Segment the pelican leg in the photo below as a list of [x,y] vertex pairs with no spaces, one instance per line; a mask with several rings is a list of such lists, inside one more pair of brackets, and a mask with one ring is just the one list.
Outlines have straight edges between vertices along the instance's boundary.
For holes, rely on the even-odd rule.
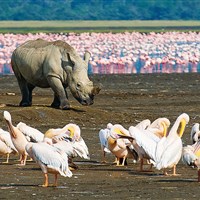
[[19,159],[16,161],[21,161],[22,157],[22,155],[20,155]]
[[126,156],[124,156],[123,159],[121,166],[125,166]]
[[150,171],[152,171],[153,164],[150,164],[149,172]]
[[200,182],[200,169],[198,169],[198,182]]
[[173,171],[172,176],[178,176],[180,175],[176,173],[176,165],[173,166]]
[[48,174],[46,173],[44,173],[44,185],[43,183],[42,187],[48,187],[49,183],[48,182]]
[[28,155],[24,154],[23,153],[21,161],[21,165],[26,165],[26,162],[27,156]]
[[153,165],[149,162],[148,161],[147,159],[147,165],[150,165],[149,169],[144,170],[143,168],[144,164],[144,160],[145,159],[141,158],[140,167],[140,171],[143,172],[152,172],[152,169]]
[[176,172],[176,165],[174,165],[173,168],[173,175],[172,173],[173,176],[177,175]]
[[147,159],[147,164],[151,166],[149,167],[148,171],[150,172],[154,171],[152,170],[153,166],[153,164],[149,161],[151,160]]
[[120,166],[120,159],[119,158],[115,158],[117,159],[116,166]]
[[2,163],[8,163],[9,161],[9,156],[10,154],[8,152],[7,157],[7,158],[5,162]]
[[29,160],[25,160],[28,161],[33,161],[33,159],[31,157]]
[[122,165],[121,162],[120,158],[117,158],[117,166],[124,166],[125,165],[126,157],[127,156],[124,156],[122,161]]
[[115,159],[113,163],[115,164],[116,163],[117,165],[117,160],[118,160],[116,156]]
[[106,154],[105,152],[102,148],[102,163],[106,163],[106,158],[105,160]]
[[54,186],[56,187],[57,185],[58,180],[57,182],[58,179],[58,174],[55,174],[55,180],[53,186]]
[[143,161],[144,163],[143,157],[140,162],[140,170],[142,173],[143,169]]
[[168,176],[168,174],[165,168],[163,171],[163,174],[166,176]]

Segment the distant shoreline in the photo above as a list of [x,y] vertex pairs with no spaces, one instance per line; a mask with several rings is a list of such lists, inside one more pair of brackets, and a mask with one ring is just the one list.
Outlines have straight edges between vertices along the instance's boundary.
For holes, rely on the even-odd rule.
[[158,32],[177,31],[186,32],[190,31],[199,32],[200,30],[200,21],[194,21],[162,20],[144,21],[138,20],[126,20],[94,21],[70,20],[68,21],[0,21],[0,33],[15,33],[13,34],[19,33],[23,34],[30,33],[36,33],[40,32],[49,33],[68,33],[73,32],[77,33],[90,32],[111,32],[115,33],[124,32],[132,32],[134,31],[146,33],[153,32]]

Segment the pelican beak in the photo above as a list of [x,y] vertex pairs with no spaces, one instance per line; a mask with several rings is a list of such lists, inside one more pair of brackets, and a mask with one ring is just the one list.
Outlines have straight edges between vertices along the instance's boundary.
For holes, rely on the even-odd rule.
[[166,137],[167,135],[167,130],[169,126],[167,126],[164,122],[160,123],[162,124],[164,130],[163,133],[163,137]]
[[68,128],[68,130],[70,138],[73,138],[74,136],[74,131],[73,127],[69,127],[71,128]]
[[120,134],[117,134],[118,137],[124,139],[130,139],[128,140],[132,141],[135,139],[133,137]]
[[182,119],[181,124],[180,130],[179,133],[179,137],[181,138],[183,134],[187,123],[185,119]]

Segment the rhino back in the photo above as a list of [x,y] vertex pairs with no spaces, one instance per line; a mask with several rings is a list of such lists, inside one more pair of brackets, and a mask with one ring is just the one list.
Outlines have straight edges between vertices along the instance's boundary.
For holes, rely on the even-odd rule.
[[12,59],[12,65],[14,73],[22,75],[27,81],[28,82],[36,86],[43,87],[49,87],[49,85],[47,81],[47,76],[56,76],[62,80],[62,82],[65,81],[63,75],[64,74],[63,69],[61,66],[61,59],[62,55],[60,51],[61,47],[57,45],[54,45],[55,42],[50,42],[43,40],[40,39],[36,40],[28,41],[20,46],[13,52]]

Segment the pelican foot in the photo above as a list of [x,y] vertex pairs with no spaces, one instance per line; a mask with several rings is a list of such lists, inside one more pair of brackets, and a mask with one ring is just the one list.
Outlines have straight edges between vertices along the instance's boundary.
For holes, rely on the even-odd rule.
[[118,164],[120,165],[115,165],[118,167],[124,167],[126,165]]
[[[45,188],[49,186],[45,184],[44,184],[42,185],[41,186],[41,187],[45,187]],[[40,186],[40,185],[39,184],[39,186]]]
[[18,166],[25,166],[25,164],[15,164]]
[[5,164],[8,164],[10,162],[6,161],[1,163]]
[[79,169],[75,167],[70,167],[69,165],[69,170],[72,171]]

